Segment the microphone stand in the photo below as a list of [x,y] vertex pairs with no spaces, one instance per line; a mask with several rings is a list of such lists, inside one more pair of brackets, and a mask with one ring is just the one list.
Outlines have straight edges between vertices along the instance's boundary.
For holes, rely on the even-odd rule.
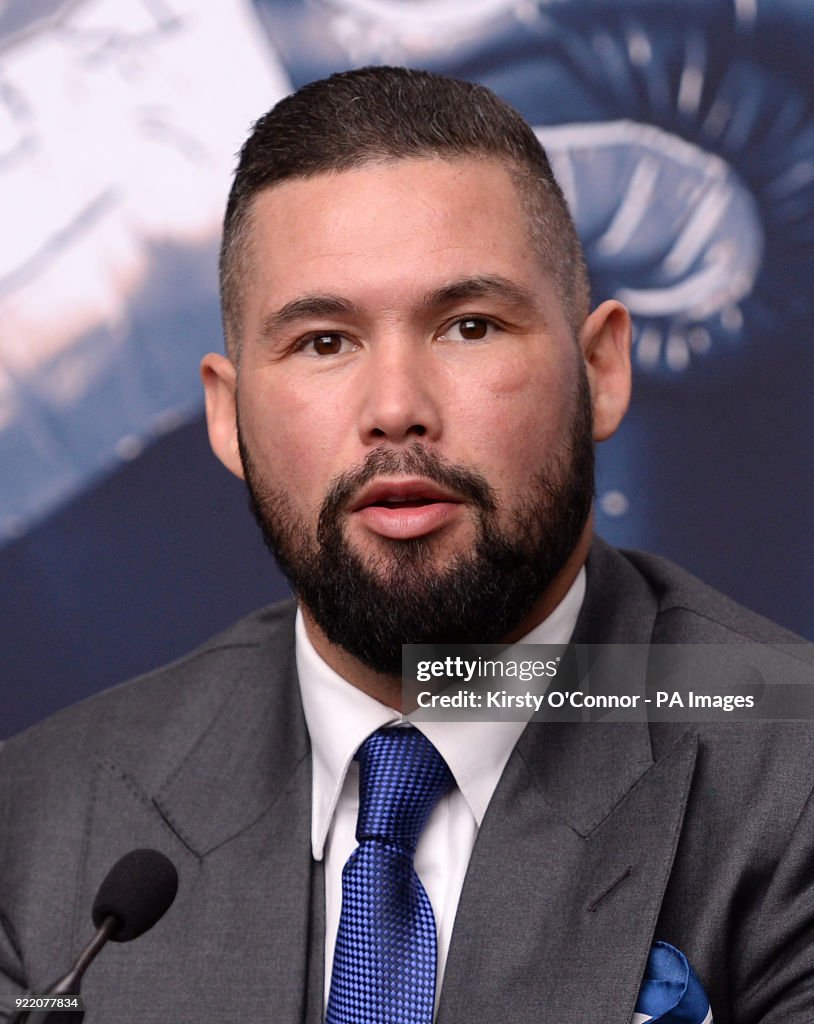
[[[50,996],[60,996],[79,995],[82,977],[87,968],[102,948],[121,926],[119,919],[110,914],[104,920],[89,944],[82,952],[69,972],[49,987],[47,991],[37,995]],[[63,1010],[25,1009],[14,1013],[8,1020],[8,1024],[80,1024],[84,1019],[84,1010],[67,1011]]]

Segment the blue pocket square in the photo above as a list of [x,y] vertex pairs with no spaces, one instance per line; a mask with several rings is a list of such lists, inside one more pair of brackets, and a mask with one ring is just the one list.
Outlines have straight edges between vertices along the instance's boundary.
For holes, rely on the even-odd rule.
[[651,948],[636,1005],[632,1024],[711,1024],[713,1020],[708,998],[701,984],[683,953],[676,948],[664,942],[655,942]]

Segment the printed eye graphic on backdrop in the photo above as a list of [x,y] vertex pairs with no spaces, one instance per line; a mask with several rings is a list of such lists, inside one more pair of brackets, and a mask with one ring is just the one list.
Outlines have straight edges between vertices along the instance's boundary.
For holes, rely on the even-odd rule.
[[596,294],[614,296],[626,304],[633,316],[636,359],[641,367],[652,369],[663,363],[673,371],[686,369],[692,355],[707,352],[716,337],[739,335],[745,321],[740,305],[753,294],[763,258],[765,240],[759,207],[750,191],[722,159],[657,128],[634,122],[608,122],[537,130],[577,221]]
[[[676,8],[671,19],[668,3],[625,13],[625,5],[590,5],[605,10],[588,35],[573,33],[553,49],[564,49],[560,67],[578,75],[582,102],[603,108],[603,122],[541,129],[572,202],[597,290],[628,302],[635,317],[636,360],[642,368],[683,370],[693,357],[721,343],[747,341],[758,344],[803,324],[814,312],[808,281],[814,269],[814,114],[810,102],[810,63],[794,46],[814,33],[814,8],[769,3],[710,4],[703,12]],[[566,5],[565,23],[582,5]]]

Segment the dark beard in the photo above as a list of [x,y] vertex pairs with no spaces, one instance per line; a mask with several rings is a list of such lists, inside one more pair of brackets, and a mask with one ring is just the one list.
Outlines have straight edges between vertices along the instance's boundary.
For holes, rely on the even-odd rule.
[[[239,444],[252,510],[268,546],[296,594],[328,639],[377,672],[400,677],[402,643],[498,643],[513,631],[560,572],[580,538],[592,504],[594,489],[594,458],[590,396],[586,376],[582,370],[577,406],[565,450],[552,459],[529,484],[527,498],[513,510],[510,525],[500,530],[494,490],[479,473],[451,465],[419,441],[404,449],[381,446],[371,451],[360,468],[337,477],[322,504],[315,537],[309,535],[306,524],[291,510],[287,497],[261,477],[238,431]],[[467,497],[477,518],[477,535],[472,549],[456,556],[440,569],[433,563],[433,535],[402,541],[380,538],[381,555],[363,559],[348,545],[343,528],[348,500],[376,476],[416,474]]]

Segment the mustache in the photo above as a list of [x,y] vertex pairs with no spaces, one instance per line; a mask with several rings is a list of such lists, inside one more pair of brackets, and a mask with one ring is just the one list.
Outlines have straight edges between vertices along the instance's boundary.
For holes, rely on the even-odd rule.
[[337,517],[363,487],[379,476],[419,475],[447,489],[453,490],[486,512],[492,512],[498,507],[494,490],[485,478],[475,471],[451,464],[441,456],[417,441],[407,448],[398,449],[382,446],[373,449],[357,469],[347,471],[336,478],[330,487],[323,502],[319,520],[319,532]]

